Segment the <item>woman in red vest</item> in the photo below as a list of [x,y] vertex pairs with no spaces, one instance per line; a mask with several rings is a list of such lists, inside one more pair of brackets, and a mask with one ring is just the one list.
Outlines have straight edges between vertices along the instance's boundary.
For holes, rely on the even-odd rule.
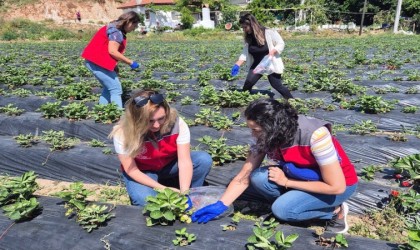
[[[273,99],[261,99],[253,102],[248,106],[245,112],[247,123],[256,141],[252,146],[243,168],[231,182],[219,201],[199,210],[192,215],[192,220],[201,223],[205,223],[219,215],[250,186],[264,198],[272,203],[272,211],[275,217],[283,221],[294,222],[316,219],[327,219],[328,230],[337,233],[345,233],[348,229],[346,218],[349,209],[346,200],[355,192],[358,181],[355,169],[340,144],[331,134],[331,124],[315,118],[298,115],[297,111],[287,102],[281,103]],[[260,167],[266,155],[271,162],[276,162],[276,165]]]
[[114,141],[115,150],[118,154],[127,190],[133,205],[144,206],[146,197],[156,195],[155,189],[163,189],[167,187],[158,181],[179,177],[179,188],[171,188],[182,193],[188,192],[190,187],[201,187],[212,165],[212,158],[208,153],[201,151],[190,151],[190,132],[188,126],[182,118],[178,116],[177,111],[169,106],[162,95],[154,91],[140,91],[132,96],[125,104],[125,112],[118,123],[114,128],[110,136]]
[[129,65],[133,69],[139,68],[139,63],[128,58],[124,54],[126,47],[126,34],[135,30],[140,22],[140,17],[136,12],[131,11],[121,15],[118,19],[101,28],[93,37],[82,53],[82,57],[86,60],[86,66],[94,75],[99,81],[103,87],[103,90],[99,100],[99,104],[106,104],[114,102],[118,107],[122,108],[122,87],[117,75],[117,64],[119,60]]

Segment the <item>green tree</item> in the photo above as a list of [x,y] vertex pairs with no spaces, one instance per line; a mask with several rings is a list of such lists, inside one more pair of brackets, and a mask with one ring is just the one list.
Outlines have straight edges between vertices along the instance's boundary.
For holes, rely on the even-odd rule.
[[188,29],[192,28],[193,24],[195,20],[193,16],[191,11],[188,8],[184,7],[181,10],[181,20],[184,29]]

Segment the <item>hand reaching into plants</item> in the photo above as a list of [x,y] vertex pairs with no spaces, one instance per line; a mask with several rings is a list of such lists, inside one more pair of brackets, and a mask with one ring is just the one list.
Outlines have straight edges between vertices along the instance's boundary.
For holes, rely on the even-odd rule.
[[131,65],[130,64],[131,69],[136,69],[140,67],[140,64],[138,62],[134,61],[133,61]]
[[232,67],[231,74],[231,76],[237,76],[239,74],[240,66],[236,64]]
[[209,205],[200,209],[194,213],[193,213],[191,217],[193,222],[204,223],[204,224],[218,216],[225,212],[228,208],[223,202],[219,200],[215,203]]

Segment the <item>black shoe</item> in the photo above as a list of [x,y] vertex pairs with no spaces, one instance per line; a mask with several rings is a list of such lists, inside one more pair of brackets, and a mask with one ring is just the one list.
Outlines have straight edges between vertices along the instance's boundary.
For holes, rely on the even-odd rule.
[[[327,222],[325,229],[326,231],[338,234],[343,234],[347,232],[349,228],[347,221],[347,215],[349,211],[348,203],[344,202],[343,202],[340,207],[340,211],[336,214],[335,214],[331,220]],[[342,218],[339,219],[339,215],[342,215]]]

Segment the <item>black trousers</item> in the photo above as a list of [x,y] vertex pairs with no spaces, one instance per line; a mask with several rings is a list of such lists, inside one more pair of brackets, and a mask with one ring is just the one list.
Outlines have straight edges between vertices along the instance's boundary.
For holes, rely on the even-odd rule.
[[[277,91],[286,99],[293,98],[292,94],[291,93],[287,87],[282,84],[281,74],[273,73],[269,75],[268,76],[268,80],[272,87]],[[249,70],[249,71],[242,90],[251,91],[252,88],[262,76],[261,74],[254,74],[252,69]]]

